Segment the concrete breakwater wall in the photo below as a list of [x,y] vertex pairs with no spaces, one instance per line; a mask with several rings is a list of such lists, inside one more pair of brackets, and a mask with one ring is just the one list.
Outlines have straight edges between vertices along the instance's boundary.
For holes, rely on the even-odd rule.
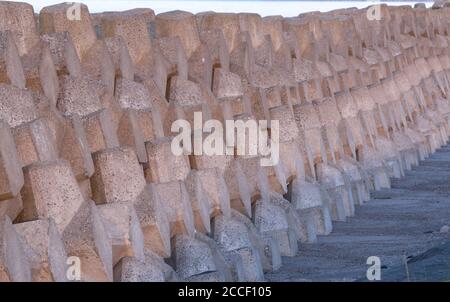
[[[318,235],[329,235],[335,221],[344,221],[355,214],[355,207],[369,200],[371,191],[390,187],[390,178],[399,178],[448,141],[450,105],[449,9],[442,2],[434,8],[383,5],[366,9],[351,8],[323,13],[313,12],[289,18],[251,14],[168,12],[156,15],[150,8],[91,14],[83,4],[60,4],[43,8],[37,16],[29,4],[0,1],[0,281],[263,281],[264,273],[279,270],[283,256],[295,256],[304,243],[314,244]],[[173,149],[173,124],[182,119],[195,129],[195,115],[202,113],[203,121],[270,121],[257,129],[278,146],[279,155],[272,165],[260,165],[263,154],[239,154],[239,147],[228,146],[226,155],[189,152],[187,144],[180,147],[185,151],[178,155]],[[228,134],[219,134],[219,140],[227,141]],[[207,142],[208,133],[201,133],[200,138]]]

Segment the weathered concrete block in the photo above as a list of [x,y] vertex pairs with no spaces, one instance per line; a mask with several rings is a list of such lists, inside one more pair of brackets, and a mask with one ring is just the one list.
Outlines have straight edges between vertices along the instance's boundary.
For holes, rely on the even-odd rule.
[[68,161],[77,180],[80,180],[88,178],[92,176],[94,172],[94,166],[88,144],[81,120],[79,116],[75,115],[68,119],[66,123],[64,134],[59,151],[60,157]]
[[375,150],[369,147],[365,147],[360,149],[358,153],[359,155],[359,160],[361,161],[362,165],[367,172],[370,176],[375,190],[379,190],[382,188],[390,188],[390,182],[384,162],[380,154]]
[[74,77],[78,77],[82,75],[82,66],[78,55],[72,39],[69,33],[64,31],[64,32],[49,33],[41,35],[41,40],[49,49],[52,56],[52,60],[56,69],[58,73],[66,74],[70,75]]
[[[297,250],[297,239],[294,233],[289,232],[289,224],[284,209],[272,203],[268,200],[258,200],[254,205],[254,209],[253,220],[257,228],[264,238],[266,237],[271,238],[276,241],[279,250],[282,256],[291,256],[296,254]],[[277,270],[276,266],[273,270]]]
[[67,281],[67,256],[62,238],[53,219],[43,219],[14,224],[14,228],[20,237],[25,248],[25,252],[32,268],[32,280],[40,282],[44,281],[48,282],[51,281],[62,282]]
[[281,142],[291,141],[296,139],[299,134],[299,130],[295,120],[295,118],[292,110],[293,109],[286,105],[281,105],[281,106],[270,108],[270,114],[271,120],[278,120],[280,132],[279,136]]
[[16,2],[2,2],[0,5],[0,31],[8,30],[12,32],[19,52],[19,56],[29,53],[39,40],[39,37],[37,29],[33,7],[29,4]]
[[[167,108],[167,110],[163,120],[163,125],[164,133],[168,136],[173,136],[172,127],[176,121],[183,120],[187,121],[192,126],[194,122],[194,115],[199,112],[203,113],[201,114],[209,115],[208,104],[203,103],[203,104],[190,105],[192,104],[187,105],[187,104],[182,105],[171,102]],[[185,151],[187,149],[187,147],[184,147]]]
[[62,93],[60,94],[57,105],[58,108],[64,115],[69,116],[76,114],[82,117],[102,109],[102,105],[94,87],[94,83],[86,77],[63,76],[60,80],[60,84]]
[[212,252],[207,244],[193,237],[182,235],[178,235],[173,238],[173,243],[172,260],[179,278],[186,279],[209,272],[215,272],[217,269]]
[[317,104],[316,105],[317,110],[319,114],[319,118],[322,125],[322,137],[327,158],[335,163],[337,156],[343,153],[341,140],[339,134],[338,130],[341,123],[341,116],[335,101],[331,98],[327,97]]
[[[262,168],[257,172],[259,195],[258,199],[253,205],[253,222],[264,240],[269,247],[274,242],[277,246],[275,250],[282,255],[295,255],[297,251],[297,235],[299,235],[299,229],[300,225],[290,225],[289,222],[293,222],[288,219],[288,210],[286,206],[282,207],[280,200],[277,196],[277,193],[271,193],[271,187],[269,183],[269,179],[267,173],[268,168]],[[278,264],[272,263],[272,270],[279,269]],[[297,234],[292,230],[297,228]],[[274,202],[272,202],[272,197],[275,197]],[[281,266],[281,261],[278,262]]]
[[197,232],[195,235],[195,239],[204,243],[207,244],[212,254],[216,268],[216,272],[213,275],[217,280],[232,281],[237,279],[233,274],[234,271],[242,270],[240,264],[235,261],[231,260],[224,255],[221,251],[218,245],[214,239],[207,235]]
[[[301,239],[301,225],[302,223],[299,215],[295,207],[285,196],[275,192],[270,192],[270,202],[280,207],[285,211],[289,227],[289,231],[293,233],[297,241]],[[297,250],[294,250],[295,254],[297,253]],[[286,197],[289,197],[289,193],[288,195]]]
[[[128,146],[134,149],[136,153],[140,163],[148,163],[148,158],[144,142],[146,141],[144,137],[143,130],[140,125],[140,120],[138,116],[138,112],[136,110],[128,109],[124,111],[118,126],[117,135],[121,146]],[[149,122],[148,119],[146,125],[151,124],[151,119]]]
[[53,104],[56,104],[56,98],[59,91],[54,88],[58,86],[58,79],[52,57],[46,44],[39,42],[33,50],[33,52],[22,57],[23,67],[26,84],[27,89],[39,94],[44,94],[51,100]]
[[247,216],[251,217],[252,214],[251,207],[253,187],[249,184],[249,180],[244,172],[242,167],[239,161],[233,160],[227,167],[224,173],[224,177],[228,190],[230,194],[231,207],[235,209],[241,210],[246,213]]
[[321,124],[317,113],[314,107],[311,103],[304,104],[293,106],[295,120],[297,124],[299,129],[304,132],[304,135],[307,148],[310,150],[311,154],[310,162],[315,162],[319,158],[323,158],[323,160],[326,160],[326,156],[323,156],[322,152],[323,150],[323,144],[322,137],[320,132]]
[[360,165],[356,161],[351,158],[346,157],[339,159],[336,163],[337,167],[342,170],[342,171],[348,179],[350,181],[353,192],[353,197],[356,204],[362,204],[370,199],[368,189],[365,183],[369,180],[365,172]]
[[165,207],[153,184],[148,184],[134,202],[134,206],[143,232],[145,249],[151,251],[164,258],[170,257],[171,250],[170,241],[170,236],[171,232],[169,219],[165,211]]
[[159,50],[166,60],[168,64],[167,68],[169,71],[176,70],[177,75],[183,79],[188,79],[188,59],[180,39],[177,35],[173,37],[161,37],[154,40],[157,44],[159,48]]
[[[266,68],[259,65],[257,65],[252,62],[243,62],[240,60],[234,61],[232,56],[232,66],[230,70],[235,73],[239,74],[241,77],[245,77],[247,73],[251,74],[251,83],[256,87],[267,89],[284,83],[280,81],[279,73],[278,73],[273,69]],[[235,66],[247,66],[248,72],[241,71]],[[242,53],[242,56],[245,58],[249,56],[248,54]]]
[[35,162],[42,161],[49,161],[56,160],[58,156],[56,147],[47,122],[45,119],[39,119],[23,124],[13,129],[13,134],[17,151],[22,163],[22,166],[26,166]]
[[255,49],[262,45],[265,41],[265,36],[263,30],[263,24],[261,16],[255,13],[239,13],[238,16],[239,16],[240,28],[241,32],[248,32],[251,40],[252,45]]
[[0,219],[0,281],[24,282],[28,282],[32,281],[31,266],[30,262],[25,251],[25,247],[21,241],[20,238],[9,217],[5,216]]
[[120,263],[115,266],[114,271],[114,281],[127,282],[164,282],[179,281],[179,278],[174,270],[169,265],[165,263],[164,259],[146,250],[143,259],[137,259],[133,257],[125,257],[121,259]]
[[239,156],[237,159],[242,169],[242,173],[246,176],[249,190],[252,197],[256,196],[259,194],[263,194],[261,186],[258,185],[258,176],[261,170],[267,175],[268,179],[267,188],[270,190],[278,190],[283,193],[287,192],[286,187],[286,180],[283,167],[277,165],[265,168],[261,166],[261,156]]
[[208,199],[211,213],[211,217],[221,214],[228,218],[231,215],[230,210],[230,195],[222,172],[217,168],[210,169],[206,169],[198,170],[194,173],[197,173],[200,179],[202,186],[209,198]]
[[24,183],[23,173],[21,167],[22,166],[20,158],[19,158],[12,134],[8,125],[1,121],[0,122],[0,139],[2,143],[0,145],[0,200],[4,200],[11,199],[18,195]]
[[79,209],[84,200],[73,173],[68,162],[63,160],[35,163],[28,166],[24,169],[25,180],[25,184],[21,192],[23,200],[24,210],[21,216],[21,221],[25,221],[49,218],[53,218],[59,231],[62,233]]
[[393,141],[389,140],[385,138],[380,137],[375,140],[376,148],[379,150],[381,155],[384,159],[388,168],[388,172],[390,177],[399,178],[404,176],[404,172],[402,168],[400,154],[397,149]]
[[200,38],[203,44],[207,46],[211,60],[212,65],[216,67],[218,63],[220,67],[226,70],[230,70],[229,69],[230,60],[228,50],[228,46],[226,41],[222,30],[216,29],[200,31]]
[[250,236],[254,246],[258,249],[260,256],[261,261],[264,272],[274,271],[281,266],[281,255],[278,246],[277,242],[272,238],[267,238],[262,237],[258,230],[249,218],[241,213],[233,209],[232,212],[232,218],[234,218],[245,224],[248,228],[250,232]]
[[196,20],[194,15],[188,12],[180,11],[172,11],[170,12],[162,13],[157,15],[155,19],[156,25],[156,35],[159,37],[167,37],[178,36],[181,41],[187,56],[189,58],[192,54],[199,46],[200,42]]
[[72,38],[77,51],[78,56],[82,58],[86,52],[90,49],[97,40],[88,9],[86,5],[78,3],[62,3],[51,6],[44,7],[39,14],[39,20],[40,32],[45,33],[63,32],[65,31],[69,32]]
[[191,171],[187,176],[185,182],[186,186],[191,202],[194,215],[196,230],[200,232],[208,234],[211,230],[210,218],[211,210],[211,206],[212,201],[207,193],[204,188],[200,177],[196,171]]
[[[391,135],[394,142],[398,150],[403,158],[407,155],[405,154],[411,152],[413,153],[417,153],[418,149],[414,141],[410,138],[404,133],[399,131],[393,131],[392,135]],[[413,164],[415,163],[409,161],[408,165]]]
[[123,257],[134,257],[139,260],[144,259],[144,236],[133,204],[128,202],[117,202],[113,203],[103,204],[98,206],[98,210],[106,229],[109,231],[112,240],[113,266],[117,264]]
[[234,162],[234,159],[232,155],[209,155],[203,154],[201,155],[194,155],[190,156],[191,168],[193,169],[200,170],[207,169],[216,168],[223,172],[225,171],[230,164]]
[[146,170],[147,180],[154,182],[166,182],[178,180],[184,180],[187,176],[190,170],[189,158],[185,155],[175,156],[171,148],[172,141],[173,137],[165,137],[149,141],[145,144],[149,162],[149,166]]
[[[310,166],[308,161],[304,159],[306,158],[305,153],[304,142],[301,142],[301,139],[298,138],[292,141],[282,142],[281,141],[279,149],[279,161],[275,169],[280,170],[284,175],[284,182],[288,183],[295,177],[304,178],[306,174],[305,170]],[[274,169],[270,169],[274,171],[281,190],[285,193],[287,189],[285,184],[283,187],[281,177],[282,175],[278,176],[277,174],[281,174]],[[270,183],[274,185],[273,190],[278,190],[273,181]],[[301,170],[297,170],[297,165],[302,167]]]
[[66,249],[68,255],[78,257],[80,261],[80,281],[97,282],[113,281],[113,262],[112,239],[108,229],[106,229],[99,212],[93,201],[85,201],[80,207],[78,211],[66,228],[62,234],[63,239]]
[[187,65],[188,71],[188,77],[195,82],[205,86],[205,87],[209,87],[213,77],[213,63],[211,57],[209,48],[206,45],[202,44],[197,49],[191,56],[189,60]]
[[201,32],[217,29],[223,31],[224,36],[228,47],[228,53],[231,53],[238,45],[240,41],[240,36],[239,19],[237,14],[229,13],[224,13],[204,12],[206,13],[196,14],[199,31]]
[[199,85],[191,81],[176,76],[171,78],[170,84],[169,101],[182,106],[194,106],[201,105],[203,101],[202,93],[201,89]]
[[420,77],[424,80],[429,77],[431,73],[431,69],[424,57],[419,57],[414,62],[417,68],[418,73]]
[[119,141],[117,136],[115,132],[115,126],[112,121],[111,112],[107,109],[102,109],[102,110],[92,113],[83,117],[82,121],[84,130],[86,134],[86,138],[90,152],[90,153],[94,153],[101,150],[105,149],[112,148],[119,146]]
[[147,109],[152,108],[151,98],[147,89],[144,85],[139,83],[121,78],[116,82],[116,86],[115,90],[116,98],[122,109],[123,108],[127,108],[139,110],[140,109]]
[[262,106],[267,106],[268,108],[277,107],[282,105],[281,100],[281,94],[280,89],[277,85],[273,87],[265,87],[262,89],[264,97],[262,98],[262,102],[266,103]]
[[36,108],[33,99],[32,95],[30,91],[21,89],[14,86],[4,84],[0,83],[0,102],[2,106],[0,109],[0,119],[4,120],[11,127],[15,127],[38,118]]
[[[311,231],[318,233],[322,233],[317,229],[323,230],[326,235],[331,232],[332,227],[331,216],[327,215],[326,204],[319,184],[302,181],[295,179],[291,185],[291,201],[294,205],[296,209],[299,213],[305,212],[306,216],[306,209],[311,209],[318,208],[323,214],[322,218],[315,223],[309,227],[315,229]],[[308,226],[303,229],[308,230]],[[323,220],[323,224],[319,223]],[[315,236],[308,236],[312,238]]]
[[12,199],[4,200],[0,203],[0,217],[8,216],[13,222],[19,215],[22,212],[23,208],[23,202],[21,197],[20,194],[18,196]]
[[80,188],[84,200],[92,200],[92,192],[91,188],[90,179],[88,178],[84,178],[86,179],[78,180],[78,184]]
[[102,40],[97,40],[84,56],[83,56],[81,61],[83,70],[93,79],[98,81],[98,84],[102,85],[101,89],[108,98],[114,94],[114,87],[116,75],[115,70],[114,64],[105,42]]
[[351,189],[346,179],[346,177],[338,168],[333,165],[318,164],[317,174],[320,182],[325,189],[336,198],[336,205],[339,209],[342,205],[345,211],[345,216],[354,216],[355,206]]
[[213,87],[212,89],[216,97],[220,100],[226,100],[233,99],[241,97],[244,93],[243,87],[241,82],[241,78],[236,74],[229,72],[224,69],[220,68],[215,68],[213,76]]
[[127,147],[119,147],[111,149],[106,149],[93,154],[95,172],[91,179],[91,184],[94,200],[97,204],[121,201],[133,201],[141,193],[145,186],[145,180],[143,171],[137,159],[136,155],[132,149]]
[[279,15],[275,16],[271,16],[263,17],[262,20],[262,30],[265,35],[269,35],[270,36],[273,47],[274,50],[277,51],[281,49],[283,43],[285,43],[283,33],[283,17]]
[[293,60],[293,71],[295,80],[299,82],[304,82],[316,77],[318,75],[318,71],[316,67],[312,61],[300,58],[297,58]]
[[155,16],[153,10],[147,8],[143,9],[136,9],[120,12],[108,12],[100,15],[102,32],[105,37],[111,37],[120,36],[124,39],[130,54],[130,56],[134,64],[138,64],[142,60],[144,56],[149,54],[152,49],[152,44],[150,39],[149,24],[153,21]]
[[54,63],[48,46],[44,45],[42,47],[42,52],[40,60],[39,69],[39,73],[40,83],[42,90],[44,94],[50,101],[52,105],[56,105],[59,91],[59,84],[58,77]]
[[[146,142],[156,138],[164,136],[164,132],[161,118],[160,114],[161,114],[160,108],[156,105],[154,105],[151,109],[137,110],[136,113],[137,120],[141,134],[142,132],[144,142]],[[152,104],[155,104],[153,99],[152,100]]]
[[234,218],[228,219],[222,216],[219,216],[214,219],[214,232],[213,237],[223,254],[227,257],[227,254],[232,253],[237,255],[242,263],[242,267],[243,269],[241,278],[247,281],[263,281],[264,279],[260,252],[255,246],[248,227],[242,222]]
[[104,39],[105,45],[110,54],[110,56],[115,67],[115,75],[120,74],[121,77],[131,81],[134,79],[135,70],[134,68],[132,59],[129,52],[128,48],[124,39],[122,36],[115,36],[109,37]]
[[154,184],[156,191],[161,199],[163,207],[167,215],[170,225],[171,237],[172,237],[178,234],[186,234],[191,236],[195,233],[194,216],[191,201],[185,183],[180,181],[175,181],[171,182]]
[[13,85],[24,90],[25,86],[25,78],[22,63],[20,57],[14,38],[12,31],[0,31],[0,82]]

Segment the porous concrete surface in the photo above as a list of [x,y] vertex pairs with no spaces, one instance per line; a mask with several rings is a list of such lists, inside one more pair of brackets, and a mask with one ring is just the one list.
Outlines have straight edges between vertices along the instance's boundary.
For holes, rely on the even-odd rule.
[[[408,259],[409,280],[444,280],[448,263],[447,245],[438,246],[449,239],[448,168],[450,164],[450,148],[445,146],[450,135],[450,60],[449,7],[440,1],[433,8],[380,5],[381,21],[367,20],[368,8],[302,14],[291,18],[244,13],[205,12],[197,14],[176,10],[156,15],[151,8],[91,14],[87,5],[65,3],[44,7],[37,15],[30,4],[0,1],[0,281],[305,281],[363,280],[368,256],[380,256],[385,280],[403,281],[402,259]],[[254,131],[225,131],[230,121],[258,125]]]

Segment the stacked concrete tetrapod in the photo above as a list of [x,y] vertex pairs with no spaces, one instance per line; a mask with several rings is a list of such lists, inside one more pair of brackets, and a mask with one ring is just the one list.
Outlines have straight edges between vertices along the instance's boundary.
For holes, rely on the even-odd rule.
[[[450,131],[450,73],[448,8],[441,4],[439,9],[381,6],[381,20],[368,20],[368,9],[346,9],[323,13],[310,13],[291,18],[272,16],[261,18],[258,14],[191,13],[176,11],[155,15],[151,9],[91,14],[85,5],[61,4],[44,8],[36,21],[32,6],[22,3],[0,2],[0,21],[0,281],[263,281],[265,272],[276,270],[282,265],[282,256],[294,256],[302,244],[313,244],[318,236],[331,233],[333,221],[342,221],[355,213],[355,207],[371,199],[368,192],[390,186],[390,177],[399,177],[446,142]],[[252,138],[247,136],[244,149],[230,144],[229,132],[215,137],[215,143],[223,142],[225,153],[193,150],[188,144],[174,146],[174,121],[185,120],[195,132],[189,136],[194,143],[211,142],[203,127],[213,129],[204,122],[214,119],[225,125],[226,121],[269,121],[258,125],[256,137],[268,137],[279,143],[279,153],[269,162],[266,154],[253,153]],[[75,8],[80,14],[70,15]]]

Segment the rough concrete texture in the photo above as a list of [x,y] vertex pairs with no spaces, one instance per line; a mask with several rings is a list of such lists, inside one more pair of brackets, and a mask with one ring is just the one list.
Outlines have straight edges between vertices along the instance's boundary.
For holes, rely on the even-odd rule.
[[16,224],[14,226],[22,241],[25,247],[25,251],[32,267],[32,280],[37,282],[50,281],[55,281],[60,282],[67,281],[66,272],[66,264],[67,256],[61,235],[57,229],[54,221],[51,218],[49,219],[30,221]]
[[159,139],[148,141],[145,146],[146,148],[149,164],[147,171],[147,181],[152,182],[166,182],[180,180],[184,180],[187,176],[190,170],[189,160],[187,156],[183,155],[177,156],[171,151],[172,137],[165,137]]
[[91,185],[93,189],[93,199],[98,203],[103,203],[121,201],[133,201],[141,192],[145,186],[144,174],[141,166],[140,166],[135,153],[131,148],[125,147],[118,147],[111,149],[105,149],[94,154],[93,156],[95,172],[91,179]]
[[83,203],[78,211],[62,234],[63,241],[66,247],[67,254],[78,257],[80,271],[79,280],[83,281],[98,282],[113,281],[113,244],[111,236],[105,226],[100,215],[99,211],[96,207],[94,202],[89,200]]
[[99,96],[95,91],[94,83],[86,77],[81,77],[65,76],[60,79],[60,84],[62,92],[58,101],[58,108],[64,115],[68,116],[76,114],[84,117],[85,116],[101,109],[102,108]]
[[83,118],[83,126],[86,134],[86,138],[90,153],[94,153],[104,149],[117,147],[119,143],[117,136],[115,132],[110,111],[107,109],[102,109],[102,110],[92,113],[88,115]]
[[44,161],[50,161],[57,158],[56,148],[51,137],[50,129],[45,119],[38,119],[31,122],[23,124],[13,129],[13,134],[18,154],[22,162],[22,166],[27,166],[35,162]]
[[66,160],[70,163],[73,172],[78,180],[88,178],[92,176],[94,172],[94,166],[87,139],[83,127],[82,122],[79,116],[76,115],[66,120],[65,130],[61,142],[61,146],[59,149],[59,153],[60,157]]
[[14,139],[7,124],[0,122],[0,137],[2,142],[0,145],[0,164],[1,162],[0,171],[0,200],[4,200],[12,198],[18,195],[24,183],[24,177],[21,168],[22,164],[18,155]]
[[164,259],[148,251],[145,254],[143,259],[139,260],[132,257],[126,257],[122,258],[120,263],[114,268],[114,281],[119,282],[169,282],[178,281],[179,279],[173,268],[164,262]]
[[16,42],[19,56],[29,53],[39,40],[39,36],[33,8],[30,4],[14,2],[3,2],[0,6],[0,15],[2,16],[0,26],[0,30],[3,31],[9,30],[13,33],[15,42]]
[[23,199],[24,210],[19,216],[19,221],[27,221],[44,218],[53,218],[60,232],[63,232],[72,219],[76,214],[84,200],[77,182],[68,162],[61,160],[55,161],[39,162],[28,166],[24,169],[25,183],[21,191],[21,195]]
[[29,122],[37,118],[37,114],[35,105],[30,91],[23,89],[10,85],[4,83],[0,83],[0,95],[1,105],[0,118],[10,125],[11,127],[15,127],[20,125],[23,123]]
[[148,184],[134,202],[134,206],[136,210],[142,229],[144,238],[144,244],[146,249],[166,258],[170,256],[170,223],[160,197],[156,190],[155,186],[152,184]]
[[0,69],[1,67],[3,77],[2,82],[11,84],[20,88],[25,88],[25,77],[23,68],[15,41],[12,33],[9,29],[8,31],[3,31],[0,35]]
[[100,205],[98,208],[101,217],[105,227],[109,232],[113,247],[113,265],[120,261],[120,259],[126,256],[132,256],[139,260],[144,259],[144,238],[135,209],[134,209],[133,204],[125,202],[117,202]]
[[[445,1],[437,1],[432,10],[421,5],[394,7],[381,5],[382,20],[375,22],[367,20],[367,9],[346,9],[323,13],[316,12],[289,18],[253,14],[168,12],[156,15],[151,8],[90,14],[87,6],[67,2],[43,8],[37,15],[29,4],[1,1],[0,6],[0,281],[306,281],[363,280],[368,256],[379,256],[383,264],[382,280],[448,280],[448,244],[437,245],[449,240],[448,167],[450,149],[446,146],[450,130],[450,63],[449,8]],[[181,154],[174,152],[172,122],[183,118],[192,129],[213,127],[208,120],[249,122],[270,119],[267,125],[260,123],[256,136],[279,140],[279,161],[269,168],[259,165],[268,154],[241,154],[238,146],[224,144],[226,153],[192,150],[184,140]],[[229,133],[216,135],[213,145],[209,133],[194,135],[184,135],[198,145],[198,138],[218,148],[229,140]],[[246,138],[244,151],[265,147]],[[194,119],[201,111],[204,125]]]

